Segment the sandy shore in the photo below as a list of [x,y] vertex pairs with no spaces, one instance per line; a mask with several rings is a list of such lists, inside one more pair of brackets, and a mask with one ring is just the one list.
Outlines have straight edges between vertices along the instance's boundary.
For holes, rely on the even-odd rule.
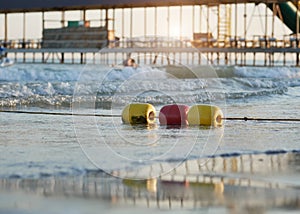
[[111,172],[118,176],[122,176],[123,178],[112,176],[99,171],[89,171],[79,176],[43,177],[36,179],[8,178],[0,180],[0,213],[142,213],[147,213],[172,211],[172,213],[189,213],[193,212],[202,213],[275,213],[296,212],[300,210],[300,180],[300,154],[295,150],[294,152],[276,152],[267,154],[243,155],[230,155],[212,158],[205,161],[201,160],[190,160],[182,164],[173,171],[158,178],[153,178],[145,180],[138,180],[139,173],[147,173],[156,166],[150,166],[136,172]]

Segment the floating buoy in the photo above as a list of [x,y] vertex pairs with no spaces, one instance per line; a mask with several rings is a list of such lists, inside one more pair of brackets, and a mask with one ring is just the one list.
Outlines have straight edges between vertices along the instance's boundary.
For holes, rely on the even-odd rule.
[[122,119],[123,123],[130,124],[153,124],[155,121],[155,109],[151,104],[145,103],[133,103],[128,105],[123,109],[122,114]]
[[194,105],[189,109],[188,114],[187,116],[189,125],[196,125],[217,126],[221,126],[223,123],[223,114],[220,108],[216,106],[210,105]]
[[161,108],[159,115],[159,121],[161,125],[188,125],[187,115],[188,109],[189,111],[189,106],[185,105],[171,104],[173,105],[167,105]]

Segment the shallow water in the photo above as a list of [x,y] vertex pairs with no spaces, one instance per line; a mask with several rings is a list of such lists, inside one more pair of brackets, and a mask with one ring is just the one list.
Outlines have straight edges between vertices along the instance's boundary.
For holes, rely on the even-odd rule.
[[[124,210],[128,212],[150,212],[159,208],[155,199],[147,202],[147,198],[155,198],[160,194],[164,195],[163,202],[164,209],[169,209],[167,195],[175,200],[174,212],[231,212],[228,206],[257,208],[259,212],[275,212],[289,205],[274,202],[282,198],[295,204],[289,206],[293,209],[299,208],[299,170],[300,135],[298,134],[300,122],[227,120],[222,127],[196,127],[192,126],[172,128],[161,126],[158,122],[153,126],[132,126],[123,124],[120,117],[94,117],[63,115],[8,113],[1,112],[0,135],[0,173],[1,183],[0,196],[3,200],[16,202],[18,206],[4,202],[0,204],[0,211],[14,213],[39,213],[46,203],[53,204],[53,209],[48,213],[64,213],[59,209],[68,208],[70,213],[77,213],[77,208],[82,209],[82,213],[101,209],[114,214]],[[0,70],[0,104],[2,110],[18,110],[36,112],[48,112],[90,114],[119,115],[126,104],[133,102],[148,102],[155,106],[157,114],[163,105],[173,103],[183,103],[191,106],[198,103],[204,103],[219,106],[226,117],[273,118],[300,118],[300,69],[285,67],[266,68],[260,67],[231,67],[211,69],[216,72],[209,76],[203,75],[203,68],[193,68],[189,71],[198,78],[178,78],[171,72],[166,73],[164,68],[144,66],[136,69],[129,68],[115,69],[109,67],[90,65],[83,66],[77,65],[18,64]],[[198,176],[207,176],[201,184],[222,184],[226,189],[226,194],[214,204],[215,198],[204,200],[202,196],[196,197],[203,189],[196,190],[186,189],[179,185],[179,192],[169,192],[174,187],[167,187],[163,181],[189,180],[195,182]],[[165,185],[163,189],[152,192],[137,183],[128,186],[124,178],[143,179],[157,178],[166,175],[153,186],[159,187]],[[111,189],[93,193],[85,190],[84,185],[102,189],[106,186]],[[262,206],[259,199],[255,198],[256,192],[260,192],[267,206]],[[183,211],[180,204],[180,198],[187,200],[188,206]],[[142,202],[130,194],[143,193]],[[240,194],[243,199],[240,205],[233,203]],[[245,188],[237,183],[249,182],[255,183]],[[209,171],[197,171],[193,161],[197,161],[199,170],[203,167]],[[168,177],[168,173],[175,169],[177,173],[172,178]],[[52,189],[49,200],[46,191],[50,184]],[[62,207],[61,200],[73,206]],[[192,173],[185,171],[189,162]],[[212,164],[220,159],[219,168]],[[280,171],[278,165],[288,166]],[[31,206],[32,201],[39,201],[35,206]],[[103,171],[118,178],[105,175]],[[18,202],[26,197],[24,204]],[[73,188],[79,188],[79,192],[74,192]],[[188,204],[197,203],[196,208]],[[213,179],[224,177],[223,181]],[[245,162],[237,162],[246,157]],[[265,198],[274,195],[269,201]],[[55,186],[62,181],[64,185]],[[130,196],[121,195],[122,191]],[[176,194],[188,194],[180,197]],[[216,78],[220,73],[223,78]],[[228,160],[228,165],[221,165]],[[100,197],[100,204],[96,203]]]

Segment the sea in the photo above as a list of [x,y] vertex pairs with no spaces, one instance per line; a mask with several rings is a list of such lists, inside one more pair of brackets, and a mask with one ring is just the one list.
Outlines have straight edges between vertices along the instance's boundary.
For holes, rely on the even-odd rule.
[[[222,66],[206,65],[202,66],[140,65],[136,68],[130,67],[87,64],[27,64],[18,63],[0,70],[0,213],[165,213],[298,213],[300,205],[300,68],[284,66],[272,67],[256,66]],[[159,123],[158,117],[160,109],[168,104],[174,104],[218,106],[223,112],[223,125],[218,127],[208,126],[166,126]],[[156,122],[151,125],[136,125],[124,124],[121,119],[123,107],[133,103],[149,103],[156,109]]]

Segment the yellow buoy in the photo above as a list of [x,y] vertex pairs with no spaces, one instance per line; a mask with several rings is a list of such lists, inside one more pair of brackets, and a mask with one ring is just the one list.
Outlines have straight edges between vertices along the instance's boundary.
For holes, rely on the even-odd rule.
[[151,104],[145,103],[133,103],[128,105],[123,109],[122,114],[122,119],[123,123],[130,124],[153,124],[155,121],[155,109]]
[[223,114],[220,108],[216,106],[210,105],[194,105],[189,109],[187,118],[188,120],[189,125],[201,125],[212,126],[216,127],[217,126],[221,126],[223,123]]

